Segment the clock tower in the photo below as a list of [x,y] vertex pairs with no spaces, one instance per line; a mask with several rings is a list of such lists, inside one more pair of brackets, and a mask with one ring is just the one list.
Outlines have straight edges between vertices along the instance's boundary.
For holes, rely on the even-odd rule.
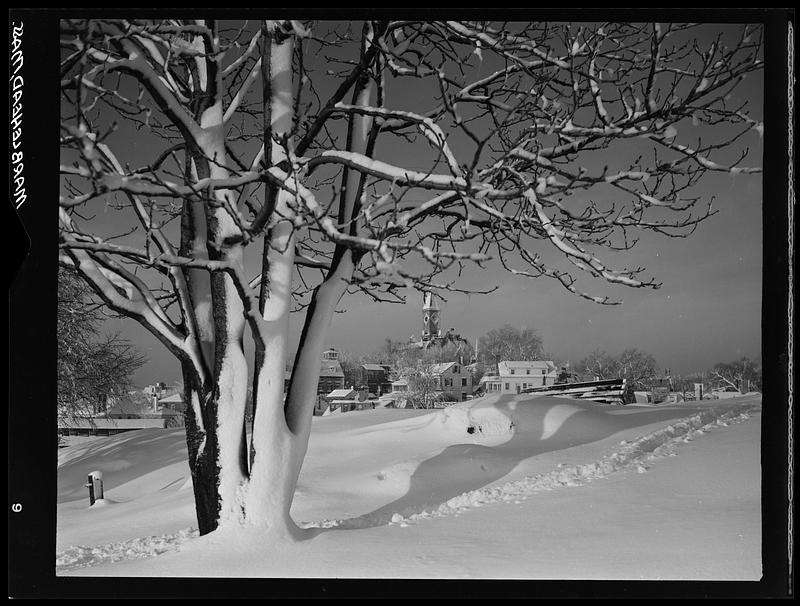
[[424,296],[423,313],[423,320],[422,341],[427,342],[441,337],[440,318],[440,309],[435,300],[435,296],[430,292],[426,292]]

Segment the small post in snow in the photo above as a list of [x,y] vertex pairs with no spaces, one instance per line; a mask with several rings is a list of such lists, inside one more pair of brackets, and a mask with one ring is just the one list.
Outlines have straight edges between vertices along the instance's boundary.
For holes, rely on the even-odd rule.
[[88,474],[88,481],[85,486],[89,488],[89,494],[90,506],[94,505],[97,499],[103,499],[103,492],[102,471],[93,471]]

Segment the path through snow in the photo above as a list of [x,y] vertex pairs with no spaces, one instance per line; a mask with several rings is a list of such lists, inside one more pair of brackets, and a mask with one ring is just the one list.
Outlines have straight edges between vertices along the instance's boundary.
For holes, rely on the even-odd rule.
[[[634,470],[643,474],[655,460],[668,456],[675,456],[679,444],[688,442],[710,431],[749,419],[753,410],[759,406],[749,402],[720,412],[719,408],[704,410],[630,442],[622,440],[619,444],[619,449],[597,461],[571,466],[563,466],[549,473],[539,474],[503,484],[466,492],[450,499],[435,509],[397,512],[391,515],[387,525],[399,525],[403,527],[418,521],[460,513],[471,507],[479,507],[485,504],[505,501],[520,502],[536,492],[564,487],[580,486],[592,481],[606,477],[613,473]],[[326,520],[308,525],[312,527],[364,528],[379,525],[369,515],[353,519],[335,520]]]

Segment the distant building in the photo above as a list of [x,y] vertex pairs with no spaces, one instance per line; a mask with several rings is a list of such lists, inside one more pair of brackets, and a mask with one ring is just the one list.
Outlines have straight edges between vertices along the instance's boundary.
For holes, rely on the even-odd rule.
[[327,394],[336,389],[340,389],[344,388],[344,373],[339,361],[339,352],[331,348],[322,353],[321,367],[318,385],[318,394]]
[[184,414],[180,411],[168,406],[158,406],[155,411],[151,404],[145,401],[135,401],[136,396],[140,396],[140,392],[135,392],[131,395],[110,398],[108,408],[99,412],[92,417],[72,419],[60,419],[58,425],[58,433],[63,436],[76,435],[93,436],[106,436],[124,432],[145,429],[161,429],[179,427],[184,426]]
[[456,401],[465,401],[473,392],[472,375],[468,368],[456,362],[448,362],[446,363],[436,364],[432,369],[436,382],[437,390],[450,399]]
[[374,364],[368,363],[362,365],[360,369],[360,381],[359,386],[366,386],[369,393],[379,396],[392,391],[392,383],[390,379],[390,374],[391,366],[383,364]]
[[514,394],[526,389],[556,384],[559,377],[559,370],[552,361],[501,361],[498,365],[498,373],[485,375],[480,382],[482,391],[488,394],[498,393],[507,394]]
[[[472,395],[474,388],[472,374],[468,368],[456,362],[447,362],[445,363],[435,364],[426,369],[426,373],[433,381],[433,389],[430,395],[435,401],[444,402],[465,401]],[[407,396],[409,390],[409,377],[402,377],[392,383],[392,394],[401,397]]]
[[169,421],[164,427],[182,426],[183,415],[182,411],[173,408],[169,406],[160,406],[155,411],[139,402],[135,402],[127,399],[120,399],[105,412],[95,416],[95,419],[108,419],[117,420],[124,419],[128,420],[135,419],[166,419]]
[[408,380],[402,377],[391,383],[391,390],[393,394],[400,394],[408,392]]
[[328,407],[331,411],[339,409],[343,412],[375,407],[375,400],[369,401],[366,387],[359,389],[347,388],[334,390],[325,396],[324,400],[328,402]]
[[442,337],[440,317],[440,308],[437,303],[434,295],[430,292],[426,292],[424,297],[423,308],[423,321],[422,342],[434,341]]
[[183,413],[186,409],[186,404],[183,396],[180,392],[175,394],[161,398],[158,403],[160,409],[169,409]]
[[329,401],[347,399],[354,399],[358,397],[358,391],[353,388],[344,388],[340,389],[336,389],[332,391],[327,394],[325,394],[324,398]]
[[104,411],[97,414],[95,418],[126,419],[130,419],[145,418],[146,415],[152,415],[156,414],[151,405],[145,402],[135,400],[129,397],[121,397],[112,399],[108,408]]
[[148,398],[153,410],[156,411],[158,408],[158,401],[163,396],[167,389],[166,383],[162,382],[158,382],[154,384],[146,386],[142,391]]
[[458,349],[458,364],[469,363],[469,343],[451,328],[444,332],[441,327],[441,309],[434,294],[430,292],[426,292],[423,299],[422,314],[422,328],[421,337],[418,341],[413,335],[409,341],[409,347],[428,349],[434,347],[443,347],[449,344],[455,344]]

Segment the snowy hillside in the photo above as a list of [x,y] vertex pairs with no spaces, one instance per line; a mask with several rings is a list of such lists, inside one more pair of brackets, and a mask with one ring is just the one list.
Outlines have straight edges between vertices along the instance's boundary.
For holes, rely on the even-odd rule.
[[[758,579],[761,575],[760,480],[760,395],[725,400],[657,407],[612,407],[545,396],[490,396],[433,412],[379,409],[315,418],[307,456],[292,510],[293,518],[308,531],[306,539],[292,544],[266,544],[260,537],[231,530],[197,538],[183,430],[142,430],[83,443],[61,450],[59,461],[57,571],[61,575],[397,577],[478,578]],[[89,509],[85,485],[87,473],[95,469],[104,472],[105,499]]]

